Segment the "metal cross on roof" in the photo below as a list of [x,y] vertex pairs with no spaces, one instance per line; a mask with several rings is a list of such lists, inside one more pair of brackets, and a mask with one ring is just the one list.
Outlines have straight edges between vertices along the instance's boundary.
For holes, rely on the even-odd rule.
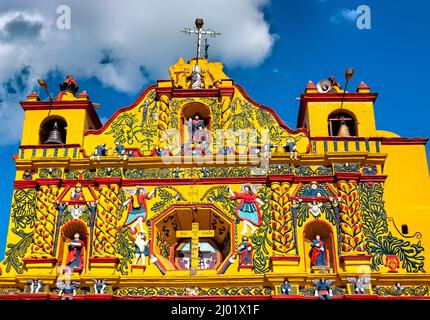
[[207,29],[207,30],[202,29],[204,23],[203,19],[197,19],[196,18],[195,23],[197,29],[186,28],[180,32],[190,35],[194,34],[197,35],[197,64],[198,62],[199,57],[200,59],[200,54],[202,42],[202,36],[206,36],[215,37],[222,34],[211,29]]

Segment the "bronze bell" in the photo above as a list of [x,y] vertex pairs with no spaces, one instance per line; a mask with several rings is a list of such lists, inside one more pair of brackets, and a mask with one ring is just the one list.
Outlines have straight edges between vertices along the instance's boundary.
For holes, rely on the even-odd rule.
[[339,128],[339,130],[337,136],[345,137],[349,137],[350,135],[349,129],[347,125],[346,126],[346,121],[342,120],[341,119],[341,124]]
[[44,143],[45,144],[63,144],[61,137],[61,132],[59,131],[57,122],[55,122],[53,127],[52,131],[50,131],[48,138]]

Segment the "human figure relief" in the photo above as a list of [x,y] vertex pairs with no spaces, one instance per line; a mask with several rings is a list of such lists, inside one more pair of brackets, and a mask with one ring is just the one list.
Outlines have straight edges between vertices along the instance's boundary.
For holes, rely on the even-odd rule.
[[106,279],[101,280],[93,279],[92,279],[94,283],[94,290],[95,294],[104,294],[104,290],[106,287]]
[[66,266],[73,269],[82,269],[84,266],[84,249],[85,251],[84,242],[78,238],[80,238],[79,232],[74,234],[74,239],[68,243],[68,255],[66,261]]
[[42,286],[43,280],[33,280],[31,279],[27,281],[30,283],[30,293],[39,293]]
[[147,218],[147,211],[146,200],[150,200],[154,194],[154,197],[156,194],[156,187],[148,194],[145,187],[137,187],[134,191],[134,189],[125,190],[129,195],[128,199],[122,205],[128,207],[128,213],[127,218],[123,226],[130,226],[130,232],[133,234],[137,232],[136,227],[138,224],[141,232],[143,229],[143,223]]
[[80,184],[77,184],[75,188],[71,191],[71,195],[70,200],[79,201],[85,201],[85,199],[83,193],[82,188]]
[[239,266],[248,266],[252,265],[252,252],[253,248],[251,243],[248,237],[244,236],[241,243],[240,243],[238,247],[239,261]]
[[255,192],[261,185],[256,185],[252,186],[249,184],[244,184],[241,188],[241,193],[233,192],[229,186],[228,190],[231,196],[231,199],[239,199],[241,200],[236,210],[236,214],[239,219],[243,221],[244,225],[241,235],[244,236],[248,233],[248,226],[251,230],[251,234],[254,234],[256,227],[260,226],[261,222],[261,214],[259,209],[259,205],[264,205],[264,202],[260,200]]
[[71,214],[73,219],[76,220],[81,216],[85,209],[84,206],[81,206],[77,204],[76,203],[73,207],[68,210]]
[[315,240],[312,241],[311,246],[311,266],[327,266],[327,258],[326,247],[324,242],[320,240],[320,236],[318,235],[317,234]]
[[152,239],[147,239],[145,230],[141,231],[143,232],[138,232],[134,243],[135,249],[134,251],[135,255],[134,265],[138,265],[137,264],[140,258],[141,260],[141,265],[144,266],[146,265],[146,257],[149,256],[149,243]]

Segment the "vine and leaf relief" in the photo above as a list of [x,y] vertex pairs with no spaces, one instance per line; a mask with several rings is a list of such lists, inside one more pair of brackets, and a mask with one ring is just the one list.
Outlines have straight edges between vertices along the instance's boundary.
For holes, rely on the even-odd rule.
[[22,266],[23,264],[21,260],[25,255],[32,241],[34,231],[35,219],[36,215],[35,211],[36,205],[36,189],[19,189],[14,192],[12,206],[11,221],[13,225],[11,232],[18,237],[18,241],[14,243],[8,243],[6,247],[5,258],[2,264],[6,265],[6,272],[9,272],[13,268],[17,273],[21,274],[23,273]]
[[424,267],[424,258],[423,254],[424,248],[419,240],[416,243],[395,237],[388,230],[388,221],[386,212],[384,208],[383,193],[383,183],[377,183],[369,184],[367,183],[362,183],[359,185],[360,199],[360,203],[362,211],[361,217],[363,222],[363,227],[366,238],[365,250],[371,255],[371,269],[379,272],[380,266],[384,265],[384,257],[392,255],[397,256],[401,263],[401,267],[408,272],[418,273],[419,272],[425,272]]

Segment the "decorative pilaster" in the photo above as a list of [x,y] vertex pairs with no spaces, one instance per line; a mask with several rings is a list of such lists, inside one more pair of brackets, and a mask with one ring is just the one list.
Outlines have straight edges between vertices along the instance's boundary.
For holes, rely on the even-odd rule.
[[297,255],[297,246],[294,235],[294,224],[292,208],[292,203],[289,192],[291,188],[291,184],[288,182],[272,182],[271,187],[272,194],[271,201],[272,229],[273,256],[271,258],[272,270],[282,272],[292,271],[298,266],[300,258]]
[[57,212],[55,204],[58,194],[58,185],[42,185],[37,193],[36,200],[36,210],[35,233],[34,231],[31,247],[30,257],[43,257],[45,258],[52,257],[53,251],[54,241],[55,221]]
[[361,219],[361,212],[359,198],[358,185],[357,181],[351,180],[347,182],[343,180],[338,182],[338,187],[339,195],[341,199],[340,210],[341,245],[341,252],[349,254],[358,253],[364,253],[364,240],[363,225]]
[[119,196],[120,188],[118,184],[100,184],[100,192],[94,228],[93,256],[111,257],[115,257],[115,242],[117,231],[117,227],[120,204]]
[[169,112],[170,114],[169,106],[170,100],[170,96],[166,94],[162,94],[159,96],[158,107],[158,136],[159,146],[162,147],[166,147],[167,143],[167,141],[163,141],[162,138],[163,133],[167,130],[168,130],[170,123],[170,117]]

